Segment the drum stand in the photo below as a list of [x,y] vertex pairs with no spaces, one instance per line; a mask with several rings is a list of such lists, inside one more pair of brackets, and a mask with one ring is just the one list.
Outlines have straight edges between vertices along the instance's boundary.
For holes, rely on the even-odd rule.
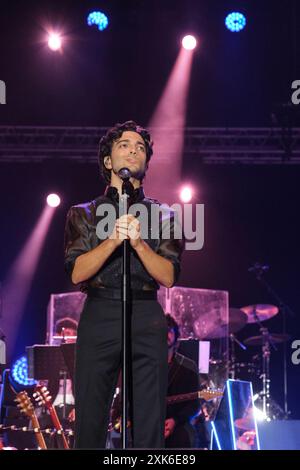
[[263,414],[267,421],[270,421],[270,361],[270,357],[271,353],[270,349],[269,332],[267,328],[261,327],[260,331],[263,337],[262,354],[262,391],[260,394],[261,398],[262,396]]
[[266,420],[269,421],[271,420],[270,415],[270,404],[271,400],[270,393],[270,354],[271,356],[270,344],[275,350],[276,348],[273,343],[270,343],[270,335],[268,329],[263,326],[257,314],[255,309],[253,313],[253,316],[260,327],[260,332],[263,338],[262,351],[262,376],[261,374],[262,382],[262,390],[259,395],[262,399],[263,414]]
[[237,339],[234,334],[231,334],[229,335],[231,344],[230,351],[230,361],[229,374],[230,378],[234,380],[235,379],[236,371],[236,364],[235,347],[235,343],[237,343],[241,349],[245,350],[247,349],[245,345],[238,340]]
[[[286,334],[286,326],[287,320],[286,318],[288,313],[292,317],[296,316],[294,312],[290,308],[281,298],[275,291],[272,287],[263,277],[265,269],[257,263],[254,269],[250,268],[255,274],[257,280],[266,288],[267,292],[273,296],[276,300],[279,306],[282,313],[283,325],[283,334]],[[285,342],[283,353],[283,371],[284,393],[284,419],[288,419],[290,412],[288,408],[288,385],[287,362],[287,348]],[[279,407],[282,412],[283,410]]]
[[[262,381],[262,390],[259,394],[262,400],[262,410],[264,418],[267,421],[284,416],[284,412],[282,408],[272,399],[270,392],[270,386],[271,382],[270,377],[270,368],[271,346],[275,350],[277,349],[274,344],[270,338],[270,334],[268,329],[261,326],[260,331],[263,338],[262,351],[262,373],[261,377]],[[259,320],[260,326],[261,324]]]

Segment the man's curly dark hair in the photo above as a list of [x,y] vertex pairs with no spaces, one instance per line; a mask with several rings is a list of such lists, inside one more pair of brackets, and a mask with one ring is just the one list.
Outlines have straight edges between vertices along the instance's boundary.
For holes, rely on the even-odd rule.
[[123,123],[117,123],[114,127],[110,128],[107,132],[101,139],[99,143],[98,161],[99,161],[100,172],[106,183],[110,185],[111,175],[111,171],[106,168],[104,164],[104,158],[111,155],[113,143],[119,139],[125,131],[132,131],[138,133],[143,139],[145,143],[146,151],[146,162],[147,168],[153,152],[152,148],[153,146],[150,135],[148,131],[137,124],[133,121],[127,121]]

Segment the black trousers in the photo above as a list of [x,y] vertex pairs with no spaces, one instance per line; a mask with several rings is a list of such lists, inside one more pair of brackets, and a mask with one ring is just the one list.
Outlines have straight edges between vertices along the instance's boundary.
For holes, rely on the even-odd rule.
[[[122,308],[120,300],[112,300],[92,298],[88,297],[85,304],[78,327],[76,353],[75,384],[76,420],[75,429],[75,448],[105,448],[109,418],[110,409],[121,365],[121,322]],[[134,300],[132,306],[131,324],[132,332],[132,401],[131,405],[133,424],[133,447],[138,448],[164,448],[165,399],[167,391],[167,326],[164,313],[159,303],[154,300]]]

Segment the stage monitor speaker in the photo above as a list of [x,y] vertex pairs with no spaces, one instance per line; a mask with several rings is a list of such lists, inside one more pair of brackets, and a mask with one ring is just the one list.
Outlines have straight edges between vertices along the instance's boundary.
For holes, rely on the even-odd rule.
[[261,450],[300,450],[300,420],[273,420],[268,422],[266,421],[262,421],[258,423],[259,434],[260,438]]

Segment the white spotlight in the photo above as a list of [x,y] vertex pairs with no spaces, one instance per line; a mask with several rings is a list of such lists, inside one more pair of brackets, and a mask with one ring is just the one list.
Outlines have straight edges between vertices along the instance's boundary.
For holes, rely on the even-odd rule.
[[62,44],[61,37],[56,33],[51,33],[49,36],[48,41],[48,45],[51,50],[56,51],[60,49]]
[[47,197],[47,204],[51,207],[57,207],[59,206],[61,201],[59,196],[56,194],[49,194]]
[[182,40],[182,44],[183,48],[187,50],[192,50],[196,48],[197,42],[195,37],[191,35],[186,35]]
[[262,412],[264,411],[260,409],[255,406],[254,407],[254,413],[256,420],[262,422],[260,421],[264,421],[267,420],[267,416],[265,412]]
[[191,201],[193,194],[192,188],[188,186],[185,186],[181,189],[180,194],[180,198],[183,203],[187,203]]

